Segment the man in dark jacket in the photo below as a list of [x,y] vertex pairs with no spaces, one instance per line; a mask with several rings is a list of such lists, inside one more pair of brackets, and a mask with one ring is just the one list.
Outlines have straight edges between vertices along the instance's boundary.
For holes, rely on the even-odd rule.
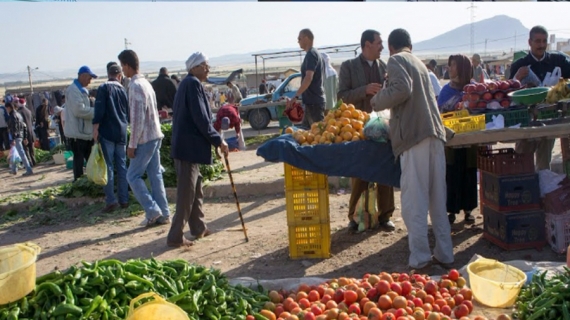
[[[11,145],[14,146],[20,156],[21,160],[25,167],[26,171],[23,176],[33,175],[33,171],[27,158],[25,155],[25,151],[23,147],[23,144],[27,143],[28,133],[26,125],[22,117],[13,107],[12,103],[7,103],[5,107],[9,115],[8,130],[9,134],[11,138]],[[18,168],[16,163],[12,163],[10,173],[16,175]]]
[[33,120],[32,112],[26,107],[25,103],[25,99],[21,98],[18,102],[18,108],[17,110],[23,118],[27,128],[27,143],[23,144],[26,154],[31,165],[33,167],[36,165],[35,156],[34,144],[35,140],[34,136],[34,132],[32,124],[32,118]]
[[177,90],[175,82],[168,76],[168,71],[165,67],[161,67],[158,78],[152,82],[152,86],[156,94],[158,110],[162,110],[164,108],[172,109],[173,101]]
[[176,211],[167,240],[167,245],[172,247],[189,246],[194,243],[184,237],[183,232],[185,223],[189,224],[191,234],[198,239],[210,235],[205,222],[202,207],[203,200],[202,179],[199,169],[199,164],[211,164],[213,160],[211,150],[212,146],[221,148],[222,152],[227,155],[228,151],[228,145],[220,136],[211,123],[212,115],[209,103],[202,82],[206,80],[209,72],[209,67],[206,56],[198,52],[191,55],[186,62],[186,67],[189,73],[180,84],[179,89],[174,100],[171,153],[175,166],[178,180],[177,185]]
[[[103,153],[107,166],[107,172],[108,180],[104,190],[106,197],[106,206],[103,210],[104,213],[113,212],[119,205],[123,208],[128,207],[128,190],[126,156],[127,130],[129,115],[129,111],[127,93],[121,84],[122,74],[120,66],[116,64],[109,66],[107,71],[108,75],[108,81],[99,86],[96,99],[94,116],[93,121],[93,135],[94,141],[100,142]],[[114,191],[115,186],[114,179],[114,169],[117,169],[118,183],[117,182],[118,204]]]

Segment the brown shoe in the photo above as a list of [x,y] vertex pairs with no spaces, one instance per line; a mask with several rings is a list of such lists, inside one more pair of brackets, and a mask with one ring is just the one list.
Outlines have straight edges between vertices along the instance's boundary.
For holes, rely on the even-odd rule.
[[103,214],[104,213],[108,213],[112,212],[117,209],[119,205],[116,203],[115,203],[107,205],[104,209],[102,209]]
[[206,229],[202,234],[195,236],[196,241],[198,239],[200,239],[206,237],[212,234],[212,232],[208,229]]
[[128,208],[129,206],[129,204],[127,203],[121,203],[120,206],[122,209]]
[[167,240],[167,246],[170,247],[178,248],[179,247],[188,247],[193,246],[194,243],[191,241],[185,238],[182,239],[184,240],[180,243],[176,243],[168,242]]

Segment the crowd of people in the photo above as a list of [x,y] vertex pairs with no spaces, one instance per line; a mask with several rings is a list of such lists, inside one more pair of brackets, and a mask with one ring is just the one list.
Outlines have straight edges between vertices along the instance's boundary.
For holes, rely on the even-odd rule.
[[[211,235],[204,219],[202,179],[199,169],[200,164],[212,164],[211,147],[219,148],[227,157],[229,148],[220,132],[233,126],[240,135],[239,113],[233,104],[213,123],[212,112],[213,102],[211,92],[205,85],[210,69],[207,56],[200,52],[193,53],[186,62],[187,75],[179,82],[169,77],[166,68],[161,69],[158,78],[151,83],[140,73],[138,56],[133,50],[125,50],[118,55],[119,62],[107,63],[107,81],[100,85],[93,99],[87,87],[96,76],[87,65],[80,68],[77,77],[65,91],[65,106],[53,109],[60,115],[62,132],[73,153],[74,180],[83,175],[84,161],[88,159],[94,143],[100,143],[108,168],[108,182],[104,189],[106,197],[105,213],[128,205],[128,186],[145,211],[144,226],[171,224],[166,243],[170,247],[189,246],[194,243],[183,235],[186,223],[195,239]],[[306,54],[301,66],[301,85],[288,103],[288,108],[301,99],[305,111],[302,125],[306,127],[324,119],[330,100],[340,99],[366,112],[390,109],[390,141],[394,154],[401,166],[401,214],[408,231],[410,255],[408,265],[417,270],[428,268],[434,263],[449,266],[454,260],[450,228],[459,212],[464,211],[466,223],[474,220],[471,213],[477,206],[477,187],[476,150],[472,148],[448,149],[444,145],[454,134],[443,126],[440,114],[451,109],[460,98],[464,86],[473,81],[484,81],[478,56],[450,55],[447,65],[451,81],[442,87],[434,73],[437,63],[430,61],[427,65],[412,53],[413,46],[409,33],[403,29],[393,30],[388,37],[387,44],[390,56],[386,64],[379,58],[385,43],[376,30],[365,30],[360,37],[361,55],[342,63],[337,76],[327,57],[314,47],[314,35],[310,29],[303,29],[298,34],[297,41]],[[2,147],[14,146],[22,154],[31,155],[22,159],[27,175],[33,174],[33,139],[32,114],[25,106],[25,100],[7,101],[0,122]],[[532,70],[541,80],[553,67],[561,67],[563,77],[570,78],[570,58],[546,51],[547,32],[542,26],[531,28],[529,38],[530,54],[514,64],[512,77],[521,80]],[[161,131],[159,113],[164,108],[173,113],[171,151],[177,175],[176,213],[171,217],[164,186],[159,152],[164,135]],[[394,231],[395,226],[391,219],[395,210],[394,189],[390,186],[379,185],[377,189],[377,203],[381,228]],[[348,210],[349,230],[358,229],[354,214],[357,201],[371,182],[353,178]],[[44,120],[49,112],[45,103],[36,112],[35,131],[40,140],[45,136],[48,125]],[[227,82],[232,103],[239,103],[243,96],[238,86]],[[528,152],[537,151],[544,159],[551,150],[551,145],[541,146],[520,146]],[[431,220],[436,242],[432,256],[428,239],[428,213]],[[150,191],[142,178],[145,172],[150,182]],[[549,158],[538,163],[542,170],[546,165]],[[117,178],[117,197],[114,192]],[[132,133],[127,137],[128,127]]]

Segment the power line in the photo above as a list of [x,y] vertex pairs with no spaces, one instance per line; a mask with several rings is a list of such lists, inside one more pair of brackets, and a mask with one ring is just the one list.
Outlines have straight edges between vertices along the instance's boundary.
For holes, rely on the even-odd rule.
[[[453,48],[470,46],[471,44],[472,43],[468,43],[466,44],[447,46],[437,47],[433,48],[429,48],[418,50],[414,50],[415,52],[422,51],[434,50],[445,49]],[[487,39],[488,42],[493,42],[511,39],[515,38],[515,36],[511,36],[511,37],[502,38],[494,39]],[[484,44],[485,42],[486,41],[483,41],[479,42],[473,43],[473,45]],[[526,35],[518,35],[517,38],[525,36]]]

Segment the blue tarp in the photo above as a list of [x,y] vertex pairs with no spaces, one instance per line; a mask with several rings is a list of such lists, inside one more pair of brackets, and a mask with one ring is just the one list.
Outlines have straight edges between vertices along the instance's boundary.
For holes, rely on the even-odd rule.
[[400,188],[400,180],[401,170],[399,161],[395,161],[392,148],[390,143],[382,143],[371,141],[358,141],[327,145],[301,146],[295,141],[291,135],[282,135],[267,142],[258,148],[257,155],[263,157],[266,161],[275,162],[284,162],[304,170],[334,176],[355,177],[368,181]]

